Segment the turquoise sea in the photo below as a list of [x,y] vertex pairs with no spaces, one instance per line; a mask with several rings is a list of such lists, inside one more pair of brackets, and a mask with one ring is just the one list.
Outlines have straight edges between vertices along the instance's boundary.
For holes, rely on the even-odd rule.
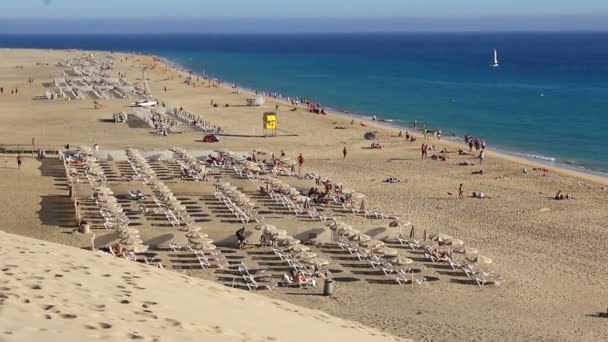
[[[332,108],[365,116],[375,115],[405,126],[416,120],[432,129],[440,129],[459,138],[466,133],[485,139],[489,147],[553,163],[561,163],[583,170],[608,173],[608,33],[465,33],[367,34],[261,35],[0,35],[0,47],[57,48],[77,48],[99,50],[130,51],[155,54],[198,73],[211,75],[248,88],[276,92],[289,96],[307,97]],[[492,69],[493,49],[498,51],[500,67]]]

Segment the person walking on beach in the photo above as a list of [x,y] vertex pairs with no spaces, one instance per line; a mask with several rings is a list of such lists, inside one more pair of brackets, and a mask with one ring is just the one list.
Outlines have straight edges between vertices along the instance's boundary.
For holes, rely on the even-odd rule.
[[482,150],[485,150],[486,146],[486,144],[485,140],[482,140],[481,145]]
[[21,154],[18,154],[17,159],[17,165],[19,170],[21,169],[22,163],[22,158]]
[[458,194],[459,199],[463,199],[464,198],[463,191],[463,184],[461,183],[459,187]]
[[426,151],[426,145],[424,144],[422,144],[421,149],[421,160],[424,160],[425,155]]
[[480,164],[481,166],[482,164],[482,163],[485,158],[485,150],[481,150],[479,154]]
[[304,162],[304,159],[302,154],[300,153],[297,159],[299,168],[298,172],[299,172],[300,175],[301,173]]
[[346,146],[344,147],[342,153],[343,151],[343,160],[345,160],[347,156],[347,150]]

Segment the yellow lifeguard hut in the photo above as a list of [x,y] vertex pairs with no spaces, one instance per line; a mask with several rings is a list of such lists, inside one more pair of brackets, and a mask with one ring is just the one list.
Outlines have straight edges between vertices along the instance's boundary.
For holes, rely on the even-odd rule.
[[264,136],[276,136],[276,134],[278,123],[277,116],[276,112],[267,112],[263,114],[263,126]]

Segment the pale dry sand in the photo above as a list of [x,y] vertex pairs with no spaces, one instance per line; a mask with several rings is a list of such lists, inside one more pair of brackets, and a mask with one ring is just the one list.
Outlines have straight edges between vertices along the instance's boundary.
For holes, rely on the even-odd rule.
[[395,341],[402,340],[358,324],[333,317],[320,311],[306,309],[278,300],[273,300],[184,275],[74,248],[0,232],[1,277],[0,282],[0,341],[95,341],[99,340],[122,341],[300,341],[343,339],[349,341]]
[[[277,153],[283,148],[291,158],[303,152],[306,169],[340,181],[366,195],[368,207],[382,208],[414,223],[418,231],[443,232],[468,241],[494,260],[497,269],[508,280],[501,288],[481,288],[462,281],[462,276],[440,267],[425,264],[424,271],[440,280],[413,289],[365,281],[366,275],[359,274],[360,281],[339,283],[334,300],[312,295],[293,295],[291,291],[273,291],[267,295],[313,308],[403,337],[429,341],[459,340],[474,341],[603,341],[608,339],[606,319],[593,317],[597,312],[606,310],[608,293],[607,257],[604,252],[608,238],[608,193],[605,189],[606,179],[556,170],[555,177],[531,170],[533,165],[526,161],[488,153],[483,176],[471,175],[478,167],[457,166],[466,158],[455,155],[449,162],[419,161],[420,140],[411,144],[395,137],[398,131],[376,127],[384,150],[369,150],[362,136],[371,126],[350,125],[350,119],[331,115],[319,116],[281,106],[279,113],[281,135],[274,138],[261,138],[261,113],[275,108],[272,102],[261,108],[240,107],[247,94],[234,95],[225,89],[206,86],[185,86],[178,73],[159,65],[149,73],[151,90],[158,98],[196,113],[221,126],[230,136],[222,136],[222,143],[211,146],[201,143],[201,134],[192,132],[161,138],[148,130],[101,122],[115,112],[128,110],[126,100],[103,101],[108,109],[92,110],[92,100],[76,102],[41,102],[30,99],[45,92],[40,82],[62,73],[58,68],[34,65],[39,59],[52,64],[78,52],[18,50],[0,50],[0,86],[5,86],[5,94],[0,97],[0,144],[30,144],[33,136],[39,144],[100,144],[103,149],[120,149],[131,146],[146,150],[158,150],[179,146],[194,151],[226,147],[243,153],[260,147]],[[1,203],[5,209],[0,213],[2,230],[77,246],[88,246],[88,238],[71,232],[69,211],[64,212],[66,222],[59,221],[53,206],[63,207],[48,196],[66,194],[59,176],[29,158],[20,172],[15,169],[14,156],[0,156]],[[138,65],[143,62],[152,64],[152,58],[137,56],[118,64],[116,71],[127,72],[131,79],[138,77]],[[465,192],[482,191],[493,197],[486,200],[456,199],[459,183],[464,183]],[[356,228],[386,230],[386,223],[346,217],[344,221],[355,224]],[[230,237],[239,225],[224,225],[213,221],[204,227],[223,229]],[[551,199],[558,190],[573,194],[576,200],[558,201]],[[277,218],[276,224],[301,226],[307,223]],[[380,180],[395,175],[405,182],[387,185]],[[231,103],[231,108],[210,108],[211,99],[220,104]],[[6,95],[6,89],[19,86],[19,95]],[[349,151],[348,159],[342,160],[341,151],[345,145]],[[26,85],[27,76],[36,78],[35,85]],[[429,142],[455,149],[452,144]],[[521,168],[530,168],[529,174],[522,174]],[[14,69],[17,64],[25,65],[24,70]],[[214,274],[201,275],[217,281]],[[336,125],[346,126],[344,130],[333,129]]]

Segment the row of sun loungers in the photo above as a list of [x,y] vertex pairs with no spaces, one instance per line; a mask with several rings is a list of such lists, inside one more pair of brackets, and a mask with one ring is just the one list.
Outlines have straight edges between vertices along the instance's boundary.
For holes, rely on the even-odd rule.
[[253,220],[254,221],[259,222],[258,214],[255,209],[255,203],[246,195],[241,192],[234,186],[229,183],[222,183],[217,185],[218,191],[214,192],[214,196],[228,208],[236,218],[237,218],[244,224],[248,223]]
[[167,110],[167,113],[185,122],[190,126],[205,133],[211,134],[220,133],[220,128],[213,125],[209,121],[203,120],[198,116],[194,115],[194,114],[177,108],[173,108],[173,110]]
[[198,182],[206,180],[206,168],[194,157],[185,150],[178,147],[172,149],[175,156],[175,160],[180,166],[182,170],[182,177],[187,178],[191,178]]

